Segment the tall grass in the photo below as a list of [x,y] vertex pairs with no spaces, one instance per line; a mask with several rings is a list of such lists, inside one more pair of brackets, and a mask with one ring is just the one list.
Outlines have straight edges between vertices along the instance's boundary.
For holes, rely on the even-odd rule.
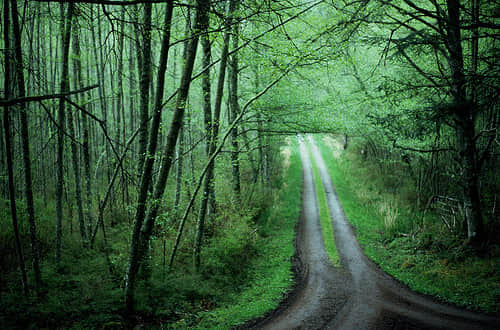
[[378,208],[377,210],[380,217],[382,218],[385,229],[390,232],[394,230],[397,224],[400,212],[397,203],[393,200],[383,200],[377,203]]

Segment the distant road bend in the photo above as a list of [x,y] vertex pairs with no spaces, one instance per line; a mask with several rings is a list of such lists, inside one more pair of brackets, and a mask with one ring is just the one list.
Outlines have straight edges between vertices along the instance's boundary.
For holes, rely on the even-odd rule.
[[335,234],[335,239],[341,262],[343,267],[332,267],[324,247],[318,211],[316,190],[308,150],[303,136],[297,135],[303,167],[303,207],[301,219],[297,227],[296,244],[297,269],[299,282],[295,290],[285,302],[272,314],[255,325],[256,328],[271,329],[468,329],[500,329],[500,319],[436,302],[431,298],[413,292],[379,269],[365,257],[346,218],[321,155],[311,136],[306,136],[312,151],[313,158],[318,167],[326,195]]

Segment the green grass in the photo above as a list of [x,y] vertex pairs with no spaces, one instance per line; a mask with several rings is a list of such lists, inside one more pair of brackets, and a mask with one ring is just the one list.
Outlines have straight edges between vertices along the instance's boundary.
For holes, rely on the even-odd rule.
[[[282,155],[286,168],[281,179],[282,184],[273,201],[271,201],[267,213],[262,216],[259,225],[259,239],[256,244],[258,257],[252,259],[249,268],[248,278],[241,289],[231,294],[223,304],[213,310],[197,313],[196,328],[213,328],[224,329],[244,324],[248,321],[263,315],[278,306],[284,295],[293,286],[293,278],[291,261],[294,251],[295,224],[299,216],[301,204],[302,171],[298,146],[295,138],[289,139],[290,145],[282,148]],[[182,327],[182,322],[176,325]]]
[[[331,148],[323,140],[321,136],[316,136],[316,142],[323,156],[349,222],[354,226],[357,237],[366,255],[375,262],[384,270],[416,291],[431,295],[441,300],[471,309],[492,313],[500,313],[500,246],[492,247],[487,255],[478,255],[468,246],[463,244],[464,240],[452,235],[444,229],[438,217],[428,214],[422,224],[420,216],[409,211],[409,207],[399,200],[397,194],[391,195],[384,192],[383,180],[376,177],[377,175],[367,162],[362,162],[355,152],[355,145],[350,151],[343,153],[337,158],[332,156]],[[398,209],[398,219],[394,228],[388,229],[382,214],[378,212],[380,205],[388,199],[396,199],[394,204]]]
[[318,206],[320,219],[322,230],[324,245],[328,255],[331,262],[334,266],[340,266],[340,261],[335,243],[334,233],[333,228],[332,221],[327,204],[326,195],[322,182],[318,167],[314,159],[308,142],[308,150],[312,165],[313,172],[315,185],[318,202]]

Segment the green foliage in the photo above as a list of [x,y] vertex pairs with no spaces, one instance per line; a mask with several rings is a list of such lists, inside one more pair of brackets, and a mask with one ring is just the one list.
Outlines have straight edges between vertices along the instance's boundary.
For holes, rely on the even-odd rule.
[[257,238],[256,231],[249,223],[252,220],[242,216],[240,217],[235,217],[234,220],[225,224],[222,230],[215,234],[208,245],[203,251],[203,259],[206,264],[203,270],[205,276],[217,276],[218,280],[225,286],[242,281],[246,278],[246,272],[249,262],[257,254],[255,243]]
[[[165,272],[162,263],[161,241],[166,238],[169,249],[173,232],[165,232],[155,237],[150,262],[153,266],[151,280],[138,282],[136,292],[136,322],[148,327],[191,328],[227,328],[244,323],[276,307],[293,283],[291,261],[294,251],[293,239],[295,223],[299,216],[302,172],[297,143],[294,138],[288,138],[280,153],[283,168],[273,184],[263,192],[262,197],[237,210],[229,204],[221,204],[220,217],[211,235],[206,238],[202,255],[202,271],[198,274],[193,273],[191,267],[191,233],[187,235],[175,265],[169,272]],[[128,212],[118,209],[106,214],[107,222],[113,216],[117,225],[108,228],[108,239],[110,246],[110,260],[116,276],[110,276],[103,252],[104,246],[100,232],[97,237],[95,250],[88,250],[81,245],[78,232],[66,233],[63,248],[62,273],[57,273],[50,257],[45,257],[42,267],[43,280],[45,287],[43,297],[39,300],[22,298],[15,269],[10,269],[7,273],[10,292],[3,290],[0,302],[0,327],[5,328],[17,326],[94,328],[99,327],[123,327],[129,322],[123,315],[123,278],[128,259],[129,235]],[[39,230],[44,233],[54,226],[53,207],[43,208],[39,206],[43,211],[39,214],[46,222],[40,223]],[[268,202],[262,212],[257,211],[263,200]],[[161,226],[172,225],[165,212],[165,222]],[[9,226],[5,214],[2,218],[2,226]],[[52,254],[52,245],[47,242],[46,249]]]
[[[428,211],[424,216],[416,212],[410,212],[407,203],[395,194],[389,196],[385,191],[390,183],[380,178],[383,174],[377,166],[372,166],[357,155],[358,149],[354,146],[347,151],[334,157],[325,139],[317,138],[319,145],[347,217],[355,229],[358,239],[366,254],[384,270],[415,290],[464,307],[495,313],[500,312],[498,302],[500,295],[500,287],[497,282],[500,271],[500,258],[498,246],[493,245],[487,255],[478,255],[473,248],[464,243],[463,238],[450,231],[437,216]],[[388,228],[387,223],[388,212],[397,215],[394,225]]]
[[294,251],[293,239],[295,235],[294,228],[300,212],[300,203],[302,174],[297,142],[293,139],[287,138],[289,145],[282,148],[281,154],[284,166],[281,179],[283,183],[279,190],[272,193],[272,207],[262,214],[258,222],[258,232],[260,238],[256,240],[255,246],[258,256],[249,260],[247,266],[247,280],[236,290],[228,295],[227,300],[214,310],[200,313],[197,328],[228,328],[243,324],[247,321],[262,315],[268,311],[276,308],[283,296],[293,284],[291,269],[291,261]]

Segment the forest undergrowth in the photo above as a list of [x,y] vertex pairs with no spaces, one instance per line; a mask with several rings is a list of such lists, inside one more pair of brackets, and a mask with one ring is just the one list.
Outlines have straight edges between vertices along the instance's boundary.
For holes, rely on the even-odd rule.
[[[227,328],[245,323],[275,308],[293,284],[291,268],[295,223],[299,215],[302,174],[296,139],[288,139],[287,145],[281,148],[282,168],[270,188],[260,194],[253,194],[252,202],[247,202],[243,207],[230,202],[220,202],[217,222],[211,225],[211,236],[206,239],[202,253],[202,270],[196,274],[192,266],[192,247],[194,239],[194,224],[188,225],[174,265],[169,272],[166,262],[175,238],[175,231],[163,232],[159,230],[152,241],[151,279],[140,281],[137,290],[137,313],[132,320],[123,310],[124,274],[128,259],[129,234],[132,223],[131,213],[124,208],[106,213],[106,221],[115,223],[107,232],[110,250],[111,275],[104,254],[105,247],[100,232],[93,250],[81,246],[76,226],[65,237],[61,272],[56,272],[53,242],[48,240],[54,227],[54,205],[36,204],[40,213],[39,230],[41,239],[42,269],[44,287],[39,296],[23,296],[14,254],[7,201],[2,201],[1,227],[0,328],[119,328],[131,323],[140,326],[178,328]],[[20,231],[23,235],[23,242],[27,241],[28,230],[26,222],[21,222]],[[23,250],[29,251],[27,244]]]
[[347,149],[343,150],[335,135],[317,135],[315,139],[323,156],[347,217],[353,226],[358,239],[366,255],[385,271],[416,291],[433,296],[440,300],[473,310],[496,314],[500,312],[500,245],[493,241],[485,252],[479,252],[467,243],[466,238],[450,230],[445,220],[436,210],[430,209],[425,212],[416,208],[414,203],[413,188],[403,165],[393,164],[391,169],[383,173],[376,161],[368,159],[362,156],[363,145],[361,139],[355,139]]

